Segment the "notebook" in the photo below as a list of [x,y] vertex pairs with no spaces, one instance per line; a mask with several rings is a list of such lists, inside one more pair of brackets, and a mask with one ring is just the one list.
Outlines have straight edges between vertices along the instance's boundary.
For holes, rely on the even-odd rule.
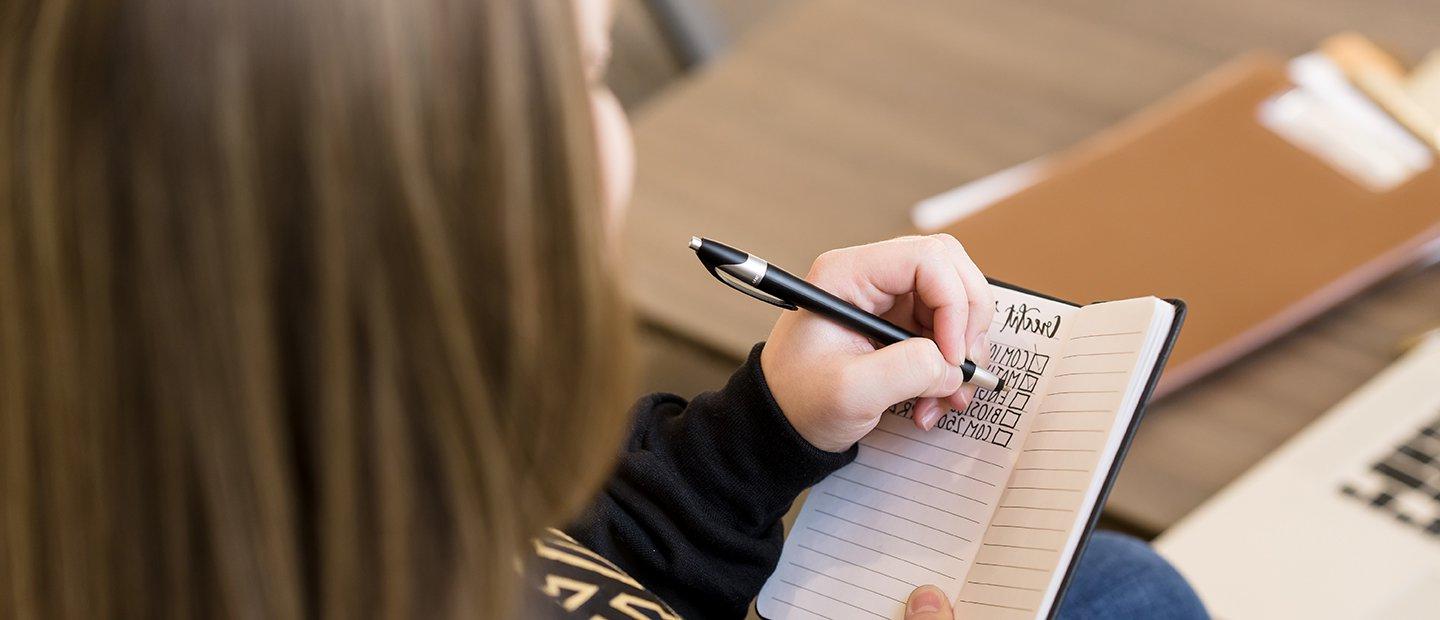
[[[1427,258],[1440,240],[1440,169],[1433,152],[1347,81],[1343,71],[1316,53],[1290,61],[1263,54],[1239,58],[1170,98],[1065,152],[1012,170],[973,192],[949,194],[917,206],[917,219],[933,226],[943,220],[931,207],[958,202],[960,219],[938,226],[958,238],[985,273],[1071,299],[1118,299],[1153,293],[1184,298],[1194,311],[1159,389],[1164,394],[1218,368],[1401,269]],[[995,204],[982,204],[988,196],[1000,196]]]
[[757,611],[763,618],[902,618],[906,598],[917,585],[936,584],[955,602],[957,617],[1027,618],[1051,615],[1087,537],[1180,328],[1186,308],[1182,302],[1146,297],[1079,306],[996,282],[997,315],[989,330],[991,367],[1011,388],[1000,394],[981,390],[965,412],[950,410],[930,432],[917,431],[910,417],[910,402],[887,409],[875,430],[861,440],[857,459],[812,488],[786,540],[779,564],[757,597]]

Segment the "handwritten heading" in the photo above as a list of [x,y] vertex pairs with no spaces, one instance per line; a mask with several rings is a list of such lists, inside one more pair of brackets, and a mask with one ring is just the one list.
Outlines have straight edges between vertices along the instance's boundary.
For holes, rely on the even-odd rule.
[[1055,338],[1061,325],[1062,319],[1059,315],[1047,317],[1040,308],[1031,306],[1027,304],[1012,304],[1002,310],[998,302],[996,310],[1004,317],[1004,322],[1000,330],[1003,334],[1007,330],[1017,334],[1024,332],[1032,333],[1049,338]]

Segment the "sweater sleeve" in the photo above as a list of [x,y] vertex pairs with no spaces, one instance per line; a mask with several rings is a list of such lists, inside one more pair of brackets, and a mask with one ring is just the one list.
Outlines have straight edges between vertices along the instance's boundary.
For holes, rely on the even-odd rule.
[[619,459],[618,466],[593,505],[567,531],[580,542],[609,559],[687,618],[740,618],[778,562],[783,540],[781,519],[799,493],[855,458],[856,448],[835,454],[815,448],[790,425],[767,388],[759,363],[762,342],[720,391],[703,393],[688,403],[675,395],[657,394],[642,398],[634,407],[633,429]]

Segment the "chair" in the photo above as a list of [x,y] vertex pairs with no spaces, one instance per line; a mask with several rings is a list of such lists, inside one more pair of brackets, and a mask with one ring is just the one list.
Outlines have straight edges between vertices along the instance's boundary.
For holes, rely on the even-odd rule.
[[716,17],[715,10],[708,0],[642,0],[680,67],[684,70],[689,70],[703,65],[717,56],[728,44],[728,35],[723,25]]

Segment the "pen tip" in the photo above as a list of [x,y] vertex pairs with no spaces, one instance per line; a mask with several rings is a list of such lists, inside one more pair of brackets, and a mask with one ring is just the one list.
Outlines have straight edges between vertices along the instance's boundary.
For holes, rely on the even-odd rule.
[[689,248],[692,250],[698,250],[702,244],[702,240],[696,236],[691,236],[689,243]]

